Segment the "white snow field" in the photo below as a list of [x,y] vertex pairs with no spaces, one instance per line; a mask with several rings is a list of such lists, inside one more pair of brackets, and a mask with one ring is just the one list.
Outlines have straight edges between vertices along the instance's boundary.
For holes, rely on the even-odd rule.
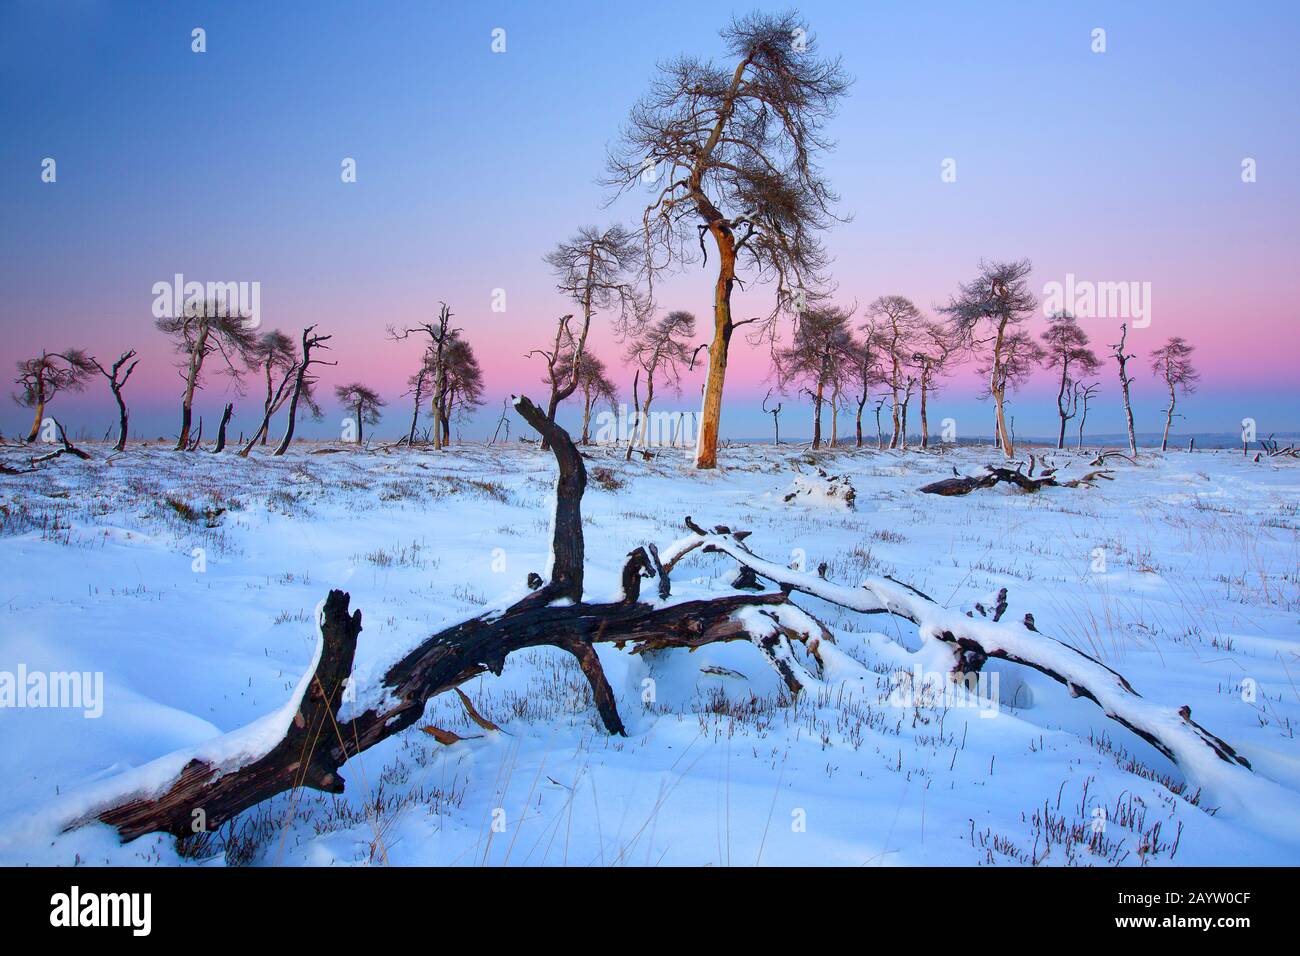
[[[602,728],[584,678],[569,654],[548,647],[510,655],[501,678],[485,674],[463,689],[499,732],[480,730],[451,693],[432,701],[423,721],[467,738],[447,746],[412,727],[345,765],[346,794],[285,793],[202,838],[145,837],[123,846],[104,824],[63,828],[124,786],[159,786],[194,752],[222,761],[269,747],[317,653],[316,609],[330,588],[344,588],[364,616],[355,674],[361,687],[435,630],[526,593],[527,573],[546,571],[555,461],[533,445],[380,452],[301,443],[286,457],[176,454],[155,443],[109,459],[108,447],[88,445],[93,462],[65,455],[26,474],[0,476],[0,570],[4,584],[0,683],[0,863],[215,865],[1300,865],[1300,462],[1252,461],[1234,452],[1142,453],[1138,464],[1113,461],[1113,482],[1027,494],[1002,485],[953,499],[919,494],[921,484],[996,462],[991,448],[896,452],[729,446],[716,473],[695,473],[683,448],[626,463],[620,450],[590,447],[585,513],[588,600],[616,598],[625,554],[648,541],[665,547],[685,534],[683,518],[752,531],[745,544],[775,565],[799,564],[847,588],[887,575],[915,586],[960,616],[1008,588],[1011,626],[1032,614],[1038,630],[1102,660],[1154,705],[1182,707],[1252,763],[1253,774],[1206,754],[1178,766],[1089,700],[1024,666],[991,660],[973,693],[947,682],[953,651],[897,617],[858,614],[799,593],[792,600],[830,628],[835,644],[818,679],[793,701],[759,650],[745,641],[635,656],[606,643],[597,646],[629,735],[611,738]],[[59,708],[14,695],[23,674],[102,673],[102,698]],[[736,565],[724,555],[693,552],[674,569],[671,602],[726,591]],[[1091,454],[1039,450],[1069,478],[1084,474]],[[818,468],[847,479],[856,495],[818,493]],[[0,460],[24,468],[31,453],[8,445]]]

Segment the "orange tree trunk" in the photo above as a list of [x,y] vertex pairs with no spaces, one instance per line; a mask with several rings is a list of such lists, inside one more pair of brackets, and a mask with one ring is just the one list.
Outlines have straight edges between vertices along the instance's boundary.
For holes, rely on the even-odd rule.
[[735,276],[735,256],[734,239],[724,223],[716,223],[711,229],[720,251],[719,275],[715,288],[714,314],[715,326],[713,339],[709,349],[709,367],[705,386],[700,426],[698,431],[695,467],[701,469],[717,468],[718,437],[729,344],[733,330],[730,299]]

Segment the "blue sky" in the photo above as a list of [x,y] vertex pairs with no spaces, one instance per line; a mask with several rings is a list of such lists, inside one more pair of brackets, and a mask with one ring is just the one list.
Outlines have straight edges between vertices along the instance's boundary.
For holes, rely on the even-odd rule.
[[[680,53],[721,56],[717,33],[729,13],[786,4],[481,4],[23,3],[0,10],[0,105],[7,122],[0,152],[2,366],[41,349],[83,345],[105,358],[133,346],[145,357],[132,385],[135,423],[148,432],[173,433],[180,388],[165,341],[152,329],[151,284],[175,275],[260,281],[265,322],[292,331],[314,321],[333,334],[338,370],[326,370],[324,385],[362,378],[397,402],[416,349],[385,341],[384,326],[426,318],[445,299],[482,357],[491,396],[540,390],[539,371],[523,354],[544,340],[565,303],[555,295],[541,256],[580,225],[636,218],[635,196],[608,209],[600,177],[605,149],[660,58]],[[1141,355],[1173,333],[1197,344],[1205,384],[1184,406],[1186,430],[1231,431],[1249,414],[1265,432],[1300,427],[1295,388],[1300,146],[1297,7],[1293,4],[801,3],[824,53],[839,53],[856,82],[831,131],[839,146],[824,165],[853,221],[829,235],[841,300],[863,305],[879,294],[907,294],[928,312],[973,274],[979,258],[1031,258],[1037,282],[1078,277],[1152,282],[1156,317],[1135,343]],[[765,434],[766,356],[739,343],[731,365],[723,435]],[[987,432],[992,410],[975,400],[979,385],[965,371],[948,382],[931,415],[956,418],[964,433]],[[51,408],[73,428],[100,434],[114,421],[111,397],[98,385]],[[1051,433],[1055,414],[1045,374],[1014,401],[1018,433]],[[662,290],[662,305],[708,315],[711,274],[695,267]],[[1164,403],[1148,372],[1135,385],[1140,429],[1156,429]],[[1121,428],[1111,367],[1091,419],[1102,432]],[[765,309],[770,289],[753,285],[737,297],[737,314]],[[618,344],[598,327],[596,349],[622,376]],[[213,378],[199,405],[212,417],[229,397]],[[9,435],[25,425],[25,411],[7,402],[0,426]],[[254,395],[236,414],[236,428],[254,428]],[[342,158],[357,160],[358,183],[340,183]],[[1258,161],[1258,182],[1240,182],[1242,157]],[[40,182],[42,158],[57,159],[58,182]],[[956,158],[958,182],[940,182],[940,161]],[[207,53],[191,52],[190,30],[207,30]],[[1089,330],[1103,348],[1114,331],[1101,320]],[[688,379],[680,405],[697,404],[698,378]],[[1106,53],[1091,52],[1091,30],[1106,29]],[[496,288],[509,294],[504,316],[489,309]],[[506,53],[491,52],[491,30],[506,30]],[[807,429],[802,408],[782,424],[793,433]],[[492,407],[466,437],[491,430]],[[317,433],[337,431],[335,408]],[[392,411],[387,427],[398,430],[407,413]]]

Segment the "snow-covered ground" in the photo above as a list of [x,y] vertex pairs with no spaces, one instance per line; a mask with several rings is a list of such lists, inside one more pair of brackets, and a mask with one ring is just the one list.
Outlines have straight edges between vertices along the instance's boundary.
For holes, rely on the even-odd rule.
[[[750,530],[753,551],[781,564],[800,564],[844,585],[888,574],[963,612],[1007,587],[1012,621],[1032,611],[1039,630],[1100,658],[1155,703],[1190,706],[1198,722],[1236,747],[1255,766],[1259,803],[1214,806],[1156,749],[1046,677],[1017,665],[989,662],[986,695],[908,693],[910,676],[946,670],[952,656],[892,617],[859,615],[801,595],[794,601],[829,626],[845,663],[792,703],[757,648],[741,642],[635,657],[606,644],[598,647],[630,736],[610,738],[600,726],[585,680],[568,654],[547,648],[511,655],[502,676],[476,678],[464,690],[501,733],[480,731],[451,693],[431,703],[425,721],[469,739],[447,746],[412,728],[345,765],[346,795],[283,795],[189,846],[155,835],[124,846],[101,824],[58,832],[87,792],[122,772],[281,712],[316,653],[315,608],[330,588],[345,588],[365,616],[356,668],[363,681],[435,630],[524,591],[529,571],[545,571],[555,461],[534,446],[359,453],[304,444],[282,459],[173,453],[156,444],[84,463],[66,455],[26,475],[0,477],[0,567],[4,583],[0,673],[102,673],[103,697],[90,708],[0,706],[0,863],[85,864],[838,864],[843,865],[1300,864],[1300,467],[1223,452],[1152,454],[1114,465],[1114,482],[1029,495],[1001,486],[953,499],[918,494],[919,485],[993,461],[990,448],[909,453],[733,445],[716,473],[696,473],[680,448],[629,463],[611,449],[591,448],[585,516],[588,599],[615,597],[624,555],[639,544],[679,539],[685,518]],[[719,592],[735,568],[725,557],[695,552],[673,574],[673,600]],[[1050,452],[1066,479],[1086,472],[1088,456]],[[817,467],[852,484],[854,495],[824,493]],[[11,446],[0,457],[14,465],[27,459]]]

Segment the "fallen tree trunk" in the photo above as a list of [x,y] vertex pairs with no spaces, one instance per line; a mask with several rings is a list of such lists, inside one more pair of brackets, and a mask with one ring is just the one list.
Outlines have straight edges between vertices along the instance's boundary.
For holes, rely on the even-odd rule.
[[[694,535],[673,545],[664,566],[670,566],[695,547],[725,553],[759,577],[861,613],[886,613],[914,623],[923,639],[935,639],[954,646],[956,673],[977,672],[988,658],[999,658],[1030,667],[1065,685],[1073,697],[1084,697],[1099,705],[1108,716],[1146,740],[1173,762],[1193,769],[1207,750],[1226,763],[1248,769],[1251,765],[1234,748],[1192,720],[1189,706],[1174,708],[1145,701],[1122,675],[1085,653],[1037,631],[1031,614],[1019,625],[979,620],[945,609],[917,589],[889,578],[866,580],[859,589],[849,588],[760,559],[743,544],[743,537],[720,529],[708,534],[696,527]],[[1000,596],[998,618],[1005,610],[1005,596]]]
[[[597,643],[630,644],[633,654],[736,640],[750,640],[764,655],[793,695],[817,679],[794,652],[794,642],[805,645],[813,671],[820,669],[827,630],[789,599],[797,591],[864,614],[888,614],[913,622],[923,638],[953,645],[955,674],[976,672],[991,657],[1031,666],[1098,704],[1107,716],[1138,734],[1194,777],[1207,773],[1199,758],[1210,753],[1236,770],[1250,766],[1231,746],[1191,720],[1190,708],[1167,708],[1142,699],[1124,677],[1090,656],[1037,632],[1029,615],[1022,626],[999,622],[1007,604],[1001,596],[995,620],[979,620],[944,609],[914,587],[889,579],[871,579],[852,589],[763,560],[744,545],[748,533],[719,526],[708,532],[687,517],[690,534],[660,551],[652,544],[632,550],[623,566],[621,598],[604,604],[583,602],[580,498],[586,483],[585,465],[568,435],[526,398],[517,398],[516,411],[549,440],[560,469],[549,580],[530,574],[531,593],[508,607],[494,609],[440,631],[387,668],[377,687],[353,687],[352,667],[361,625],[360,611],[349,612],[350,595],[332,590],[320,610],[317,658],[295,696],[279,714],[191,752],[170,756],[96,787],[90,810],[69,823],[69,828],[97,819],[116,828],[123,841],[156,831],[183,836],[210,829],[272,796],[305,787],[335,794],[344,790],[340,768],[352,757],[419,722],[430,699],[488,671],[499,676],[510,653],[530,647],[553,646],[572,653],[590,684],[597,713],[610,734],[625,733],[615,699],[594,647]],[[661,602],[671,597],[670,575],[679,561],[694,550],[726,554],[739,565],[733,594],[657,606],[641,601],[641,580],[656,577]],[[759,577],[778,584],[779,592],[752,593]],[[278,734],[269,746],[252,746],[269,735],[268,726]],[[345,700],[356,717],[342,717]]]
[[82,460],[90,460],[91,456],[87,453],[73,445],[67,437],[64,427],[55,419],[56,431],[62,447],[53,452],[37,457],[30,458],[30,462],[34,465],[55,459],[64,454],[70,454]]
[[1027,476],[1019,470],[988,465],[985,474],[977,476],[965,476],[955,473],[955,477],[943,479],[920,487],[919,492],[943,496],[962,496],[979,489],[992,487],[1001,482],[1011,484],[1028,493],[1034,493],[1045,487],[1093,487],[1098,480],[1114,480],[1108,469],[1092,471],[1077,479],[1061,481],[1052,473],[1046,473],[1038,478]]
[[[820,641],[827,633],[790,605],[786,593],[742,593],[657,607],[639,601],[642,576],[661,576],[660,593],[668,594],[667,573],[657,561],[653,547],[633,550],[623,571],[624,593],[617,603],[582,603],[582,535],[579,501],[586,483],[585,467],[568,434],[526,398],[518,398],[515,409],[540,433],[548,435],[560,466],[550,580],[508,608],[485,613],[434,634],[387,670],[379,687],[360,694],[350,686],[346,698],[379,701],[348,721],[339,716],[361,626],[360,611],[349,614],[349,594],[332,590],[320,611],[318,661],[298,698],[283,738],[265,753],[228,762],[193,758],[164,786],[124,795],[89,815],[116,828],[124,841],[161,830],[178,836],[194,833],[197,820],[208,830],[276,794],[304,787],[339,794],[345,784],[338,770],[348,759],[417,723],[430,699],[487,671],[499,675],[509,654],[528,647],[555,646],[572,653],[590,683],[597,711],[610,734],[625,733],[614,697],[593,646],[597,643],[633,644],[633,653],[676,647],[693,648],[720,641],[751,640],[760,648],[794,694],[808,679],[787,645],[791,639]],[[763,627],[750,628],[736,621],[737,613],[747,610],[763,612]]]

